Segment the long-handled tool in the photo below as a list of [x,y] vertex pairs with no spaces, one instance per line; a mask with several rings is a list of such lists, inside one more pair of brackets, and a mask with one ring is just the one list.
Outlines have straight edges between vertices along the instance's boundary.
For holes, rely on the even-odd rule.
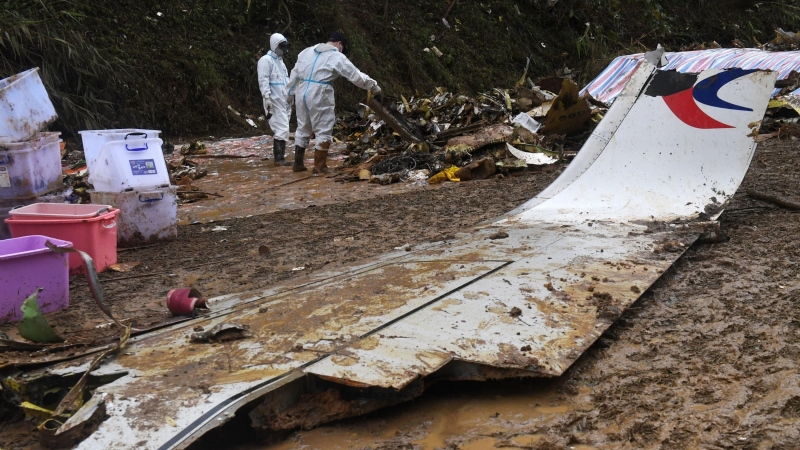
[[372,91],[368,91],[366,105],[375,112],[375,114],[379,117],[395,131],[399,134],[401,138],[407,141],[419,146],[420,150],[426,152],[430,152],[430,145],[424,138],[416,127],[409,123],[404,116],[396,111],[384,108],[372,94]]

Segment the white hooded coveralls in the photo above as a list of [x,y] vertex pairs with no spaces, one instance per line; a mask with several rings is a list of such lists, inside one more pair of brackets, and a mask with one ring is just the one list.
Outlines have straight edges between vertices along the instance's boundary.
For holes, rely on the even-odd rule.
[[335,122],[335,108],[334,91],[331,82],[340,77],[344,77],[358,87],[368,90],[378,85],[376,81],[360,71],[350,60],[335,47],[329,44],[319,44],[302,51],[298,56],[297,62],[290,75],[287,85],[290,95],[294,95],[298,126],[295,133],[295,145],[307,149],[311,133],[315,135],[317,150],[328,150],[320,144],[332,141],[332,133]]
[[[272,106],[272,115],[269,120],[269,124],[274,133],[274,140],[289,141],[289,120],[291,113],[291,107],[287,101],[287,91],[288,71],[281,57],[276,54],[278,45],[287,39],[280,34],[276,33],[270,37],[270,51],[259,60],[257,66],[259,88],[264,99],[269,98]],[[265,113],[269,114],[265,103]]]

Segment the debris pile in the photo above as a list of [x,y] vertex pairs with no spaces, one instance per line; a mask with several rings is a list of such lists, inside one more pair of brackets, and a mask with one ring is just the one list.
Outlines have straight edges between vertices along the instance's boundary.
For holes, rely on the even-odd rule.
[[550,77],[534,82],[524,75],[513,89],[494,89],[473,98],[449,92],[444,88],[438,88],[431,96],[394,99],[385,96],[380,103],[372,99],[361,105],[359,113],[340,118],[335,129],[336,138],[346,143],[348,156],[336,181],[352,181],[367,180],[374,183],[387,184],[402,181],[465,181],[507,175],[534,167],[558,163],[572,158],[607,110],[605,105],[586,96],[580,97],[577,85],[568,78]]
[[[776,81],[775,88],[780,90],[773,94],[773,98],[770,102],[760,129],[759,136],[755,139],[759,142],[775,137],[795,140],[800,138],[800,93],[800,72],[793,70],[787,75]],[[776,29],[776,37],[771,41],[761,46],[762,49],[772,51],[790,51],[800,49],[800,33],[787,32],[780,28]]]
[[207,150],[205,145],[198,141],[193,141],[179,149],[180,156],[169,159],[167,159],[167,165],[170,175],[171,183],[178,186],[178,198],[182,204],[191,203],[209,197],[206,193],[201,192],[199,188],[192,185],[192,181],[197,180],[206,176],[208,172],[197,163],[189,158],[190,156],[207,154]]
[[761,125],[756,141],[761,142],[776,137],[780,139],[788,139],[795,140],[800,138],[800,96],[792,94],[800,89],[800,73],[796,72],[792,72],[789,77],[776,83],[776,89],[780,89],[779,94],[769,102],[768,107]]
[[800,49],[800,32],[797,33],[784,31],[781,27],[776,30],[776,37],[771,41],[761,46],[762,50],[775,51],[788,51]]

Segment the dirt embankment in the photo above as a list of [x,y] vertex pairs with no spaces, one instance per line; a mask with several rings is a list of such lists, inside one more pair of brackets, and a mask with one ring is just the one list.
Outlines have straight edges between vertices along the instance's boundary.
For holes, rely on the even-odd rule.
[[[233,135],[264,132],[243,126],[231,116],[228,106],[257,117],[263,113],[255,76],[255,63],[267,50],[268,34],[283,30],[293,46],[286,64],[291,68],[300,50],[325,39],[330,31],[338,28],[350,38],[354,63],[380,82],[386,94],[411,96],[440,86],[469,95],[497,87],[508,87],[520,78],[529,57],[531,78],[569,72],[581,83],[593,78],[614,56],[654,48],[659,42],[671,51],[695,43],[754,47],[773,38],[775,29],[800,30],[800,15],[792,0],[766,2],[720,1],[678,2],[629,0],[611,2],[590,0],[464,2],[382,1],[341,1],[241,0],[80,2],[75,0],[55,2],[7,1],[0,17],[0,70],[7,75],[38,65],[60,117],[57,127],[69,132],[90,128],[153,128],[163,130],[166,136]],[[339,106],[352,109],[364,94],[344,81],[337,83]]]

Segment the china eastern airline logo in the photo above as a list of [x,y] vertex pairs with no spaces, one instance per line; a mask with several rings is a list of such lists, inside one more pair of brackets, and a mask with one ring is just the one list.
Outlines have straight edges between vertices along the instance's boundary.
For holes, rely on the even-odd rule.
[[666,104],[676,117],[689,126],[702,129],[735,128],[732,126],[718,121],[699,108],[698,103],[713,107],[737,111],[752,111],[752,109],[725,101],[719,98],[719,90],[730,82],[756,71],[756,70],[733,69],[724,71],[701,80],[697,82],[698,74],[685,74],[674,71],[657,71],[644,94],[655,97],[662,97]]

